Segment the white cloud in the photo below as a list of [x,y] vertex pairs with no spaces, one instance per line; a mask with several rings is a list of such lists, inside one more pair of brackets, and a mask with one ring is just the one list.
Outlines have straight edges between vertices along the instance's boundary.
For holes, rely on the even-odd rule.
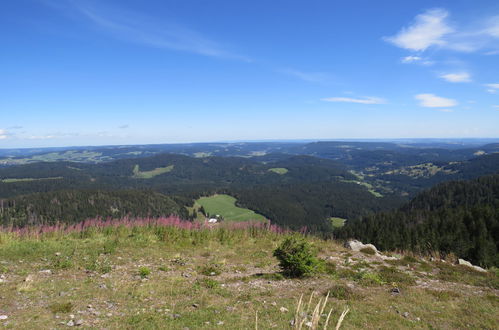
[[490,84],[486,84],[483,86],[487,87],[487,92],[494,94],[498,92],[499,88],[499,83],[492,83]]
[[[498,54],[499,22],[499,16],[485,17],[469,22],[465,22],[467,28],[463,28],[458,26],[451,26],[448,21],[449,12],[444,9],[432,9],[416,16],[413,23],[402,29],[394,36],[383,38],[387,41],[401,48],[420,52],[424,51],[433,46],[460,52],[475,52],[483,49],[485,55],[493,55]],[[407,56],[409,61],[414,57],[420,56]]]
[[0,129],[0,140],[6,139],[8,137],[7,133],[4,129]]
[[417,94],[419,95],[415,95],[415,98],[420,101],[420,106],[424,107],[437,108],[443,108],[452,107],[458,105],[458,102],[452,99],[437,96],[433,94]]
[[384,99],[375,97],[356,98],[342,97],[332,97],[328,98],[324,98],[320,100],[330,102],[344,102],[349,103],[368,104],[382,104],[386,103]]
[[447,23],[446,19],[448,16],[448,11],[441,9],[431,9],[422,14],[417,15],[413,24],[401,30],[395,36],[384,38],[388,41],[399,47],[415,51],[423,51],[432,46],[446,44],[442,37],[454,31]]
[[410,63],[417,62],[422,60],[422,57],[416,56],[405,56],[407,57],[403,57],[401,60],[402,63]]
[[461,72],[457,73],[451,73],[439,75],[441,76],[439,77],[449,82],[457,83],[462,82],[469,82],[471,81],[471,77],[469,73],[465,72]]

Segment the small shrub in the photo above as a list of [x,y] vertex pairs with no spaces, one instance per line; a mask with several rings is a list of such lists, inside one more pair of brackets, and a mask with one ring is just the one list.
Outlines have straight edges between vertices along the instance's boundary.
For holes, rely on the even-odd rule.
[[200,273],[206,276],[217,276],[221,274],[223,270],[223,269],[222,265],[214,263],[212,263],[206,265],[200,269]]
[[290,236],[284,240],[282,244],[275,250],[273,254],[279,261],[279,265],[283,272],[283,274],[289,277],[301,277],[308,276],[320,270],[322,263],[317,257],[317,251],[307,242],[302,238],[295,236]]
[[148,267],[142,266],[143,267],[139,267],[138,272],[138,273],[141,278],[145,278],[149,276],[151,273],[150,269]]
[[415,281],[413,277],[406,273],[402,272],[395,268],[391,267],[382,266],[379,270],[379,274],[383,280],[384,282],[400,285],[411,285],[415,284]]
[[202,287],[209,289],[216,289],[220,287],[220,283],[218,281],[208,278],[202,278],[197,281],[197,284]]
[[259,273],[261,274],[258,274],[252,275],[257,278],[261,278],[266,280],[270,280],[277,281],[285,279],[285,277],[280,273],[263,273],[265,274]]
[[51,311],[51,312],[55,314],[60,313],[68,313],[72,311],[74,307],[72,303],[71,302],[67,302],[65,303],[55,303],[50,305],[49,308]]
[[359,283],[366,286],[380,286],[385,284],[385,282],[381,276],[377,273],[367,272],[360,272],[359,275]]
[[169,268],[165,266],[162,266],[158,267],[159,272],[160,271],[167,272],[169,271]]
[[115,252],[118,245],[118,240],[116,239],[112,240],[108,240],[104,243],[103,248],[103,253],[106,254],[111,254]]
[[457,298],[461,297],[459,294],[453,291],[443,290],[438,290],[426,289],[425,291],[433,296],[439,301],[448,301],[452,299],[453,298]]
[[73,264],[70,258],[71,257],[64,257],[60,256],[62,257],[57,257],[53,260],[51,264],[51,268],[56,269],[60,269],[60,270],[72,268]]
[[341,300],[352,300],[360,298],[360,296],[347,286],[342,284],[338,284],[333,286],[328,290],[326,291],[325,296],[329,291],[329,296],[336,299]]
[[375,255],[376,253],[376,251],[370,247],[366,247],[361,249],[360,248],[360,252],[361,252],[368,255]]
[[323,268],[325,273],[331,275],[337,275],[337,269],[336,264],[330,261],[324,263],[324,267]]

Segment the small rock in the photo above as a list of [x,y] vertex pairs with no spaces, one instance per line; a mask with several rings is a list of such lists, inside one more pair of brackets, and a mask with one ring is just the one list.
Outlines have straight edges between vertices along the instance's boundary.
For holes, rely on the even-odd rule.
[[107,313],[106,316],[108,317],[112,317],[113,314],[111,313]]
[[218,320],[217,325],[224,325],[224,321],[219,321]]
[[191,307],[198,308],[199,306],[199,304],[195,303],[191,305],[193,306]]
[[24,282],[33,282],[34,280],[33,275],[28,275],[24,280]]
[[396,287],[391,289],[391,294],[395,295],[400,294],[400,289]]
[[66,325],[70,327],[73,327],[75,325],[73,320],[71,320],[67,322]]
[[312,327],[313,323],[310,321],[309,321],[305,323],[305,327],[306,326],[310,328]]
[[192,277],[191,276],[191,274],[187,273],[182,273],[182,276],[188,278]]
[[181,315],[179,314],[174,314],[171,316],[175,319],[177,319],[181,317]]
[[402,312],[402,316],[405,318],[408,318],[409,317],[409,313],[408,312],[404,312],[403,314]]
[[52,271],[50,269],[46,269],[44,270],[40,270],[39,273],[46,274],[52,274]]
[[102,289],[107,289],[107,288],[106,284],[99,284],[99,288]]
[[350,240],[346,242],[345,242],[344,246],[350,250],[358,252],[363,249],[368,248],[372,249],[375,253],[376,254],[378,254],[378,251],[376,247],[372,244],[364,244],[361,242],[357,240]]
[[111,274],[107,273],[100,276],[102,278],[108,278],[111,276],[109,275]]
[[8,319],[8,316],[6,315],[0,315],[0,320],[4,320]]
[[74,319],[75,317],[75,315],[73,314],[71,314],[69,315],[70,319]]
[[289,311],[288,309],[284,307],[280,307],[279,311],[280,309],[280,312],[285,313]]
[[415,320],[419,322],[420,320],[421,322],[421,320],[418,316]]
[[83,324],[83,320],[80,319],[76,321],[75,325],[77,326],[81,326]]
[[56,252],[55,255],[55,256],[59,256],[62,254],[60,252]]

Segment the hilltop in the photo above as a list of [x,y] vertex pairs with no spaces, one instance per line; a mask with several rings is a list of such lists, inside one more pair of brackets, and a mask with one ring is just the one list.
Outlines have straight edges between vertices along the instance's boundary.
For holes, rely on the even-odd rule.
[[290,234],[264,224],[234,223],[209,227],[170,218],[157,220],[124,220],[108,223],[92,221],[83,226],[44,228],[0,233],[0,296],[2,300],[0,324],[7,328],[65,328],[69,326],[133,329],[169,328],[174,329],[222,328],[249,329],[290,328],[300,296],[308,316],[320,300],[330,293],[323,314],[332,311],[329,329],[334,327],[342,311],[350,307],[342,325],[349,329],[374,328],[494,328],[499,308],[499,277],[492,271],[483,273],[464,266],[457,266],[448,261],[423,259],[415,255],[379,255],[368,249],[357,252],[344,248],[339,242],[304,236],[307,242],[318,248],[320,258],[325,263],[322,271],[308,278],[292,279],[283,277],[271,252]]

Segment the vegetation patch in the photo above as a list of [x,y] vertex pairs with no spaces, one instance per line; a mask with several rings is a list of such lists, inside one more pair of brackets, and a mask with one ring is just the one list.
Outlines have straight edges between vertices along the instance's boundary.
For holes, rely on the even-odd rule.
[[55,314],[60,313],[69,313],[73,310],[74,306],[71,302],[64,302],[62,303],[54,303],[50,305],[49,306],[50,311]]
[[329,218],[331,222],[333,227],[335,228],[339,228],[343,227],[346,221],[346,219],[338,217],[331,217]]
[[285,168],[271,168],[267,170],[270,172],[272,172],[280,175],[284,175],[284,174],[288,173],[289,170]]
[[133,178],[140,179],[150,179],[162,174],[164,174],[170,172],[174,169],[174,165],[168,165],[170,166],[156,168],[150,171],[140,171],[140,169],[139,165],[135,165],[133,169]]
[[317,253],[316,249],[303,239],[296,236],[291,236],[286,238],[274,252],[274,256],[279,260],[279,266],[282,270],[284,275],[291,277],[306,277],[318,272],[321,269],[322,263],[317,257]]
[[340,300],[356,300],[361,298],[362,296],[354,291],[354,290],[346,285],[342,284],[336,284],[327,290],[325,294],[328,292],[330,297]]
[[9,178],[0,180],[0,182],[7,183],[26,182],[38,181],[51,180],[60,180],[64,178],[62,177],[48,177],[46,178]]
[[369,247],[365,247],[365,248],[360,249],[360,253],[361,252],[368,255],[375,255],[376,253],[376,252],[373,248]]
[[196,200],[196,204],[203,208],[205,213],[208,217],[213,216],[219,215],[226,221],[232,221],[239,222],[244,221],[257,220],[264,221],[265,217],[261,215],[254,212],[254,211],[236,206],[237,201],[234,197],[227,195],[223,194],[219,194],[208,197],[202,197]]

